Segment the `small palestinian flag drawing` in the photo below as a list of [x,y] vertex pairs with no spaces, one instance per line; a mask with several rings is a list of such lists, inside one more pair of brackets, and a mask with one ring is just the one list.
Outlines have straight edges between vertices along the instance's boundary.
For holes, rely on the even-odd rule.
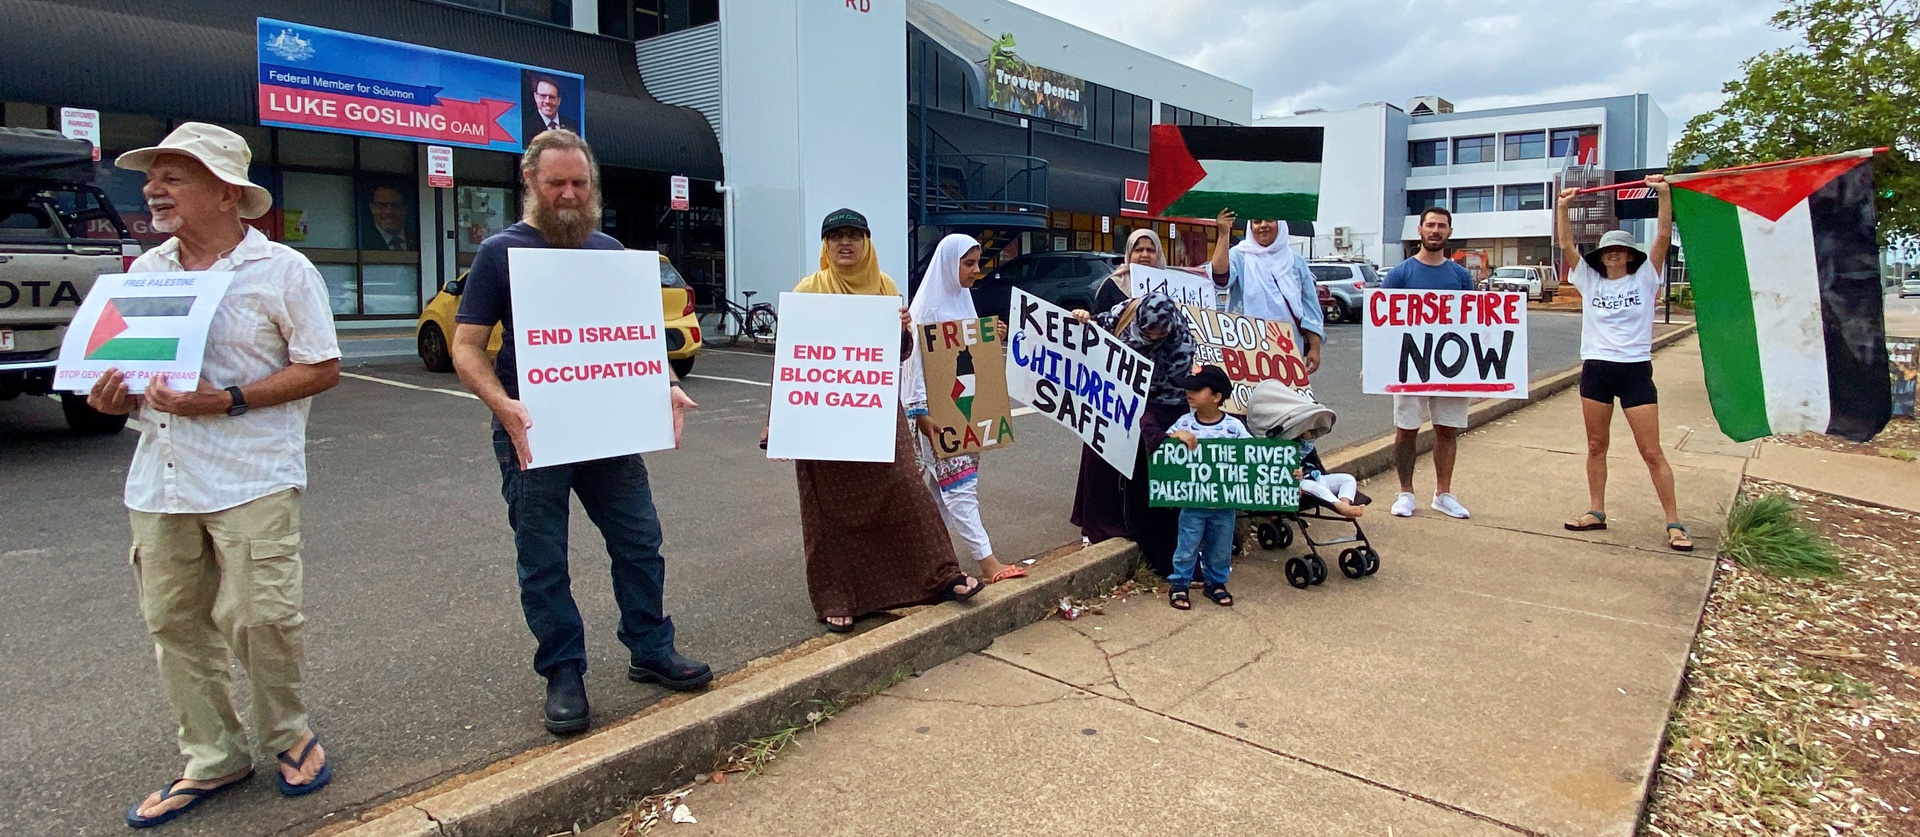
[[1892,404],[1875,225],[1871,149],[1751,167],[1669,176],[1676,220],[1685,249],[1710,400],[1722,432],[1737,441],[1808,431],[1826,433],[1865,443],[1890,420]]
[[1148,213],[1158,216],[1212,218],[1223,208],[1232,208],[1243,221],[1255,219],[1311,222],[1317,220],[1324,132],[1322,127],[1254,127],[1153,125],[1150,132]]
[[116,297],[107,301],[88,339],[84,357],[88,360],[119,361],[171,361],[177,357],[179,337],[141,336],[154,318],[187,317],[196,298],[192,296],[168,297]]
[[951,393],[951,398],[965,419],[971,422],[971,407],[977,391],[977,375],[970,350],[964,348],[956,355],[955,380]]

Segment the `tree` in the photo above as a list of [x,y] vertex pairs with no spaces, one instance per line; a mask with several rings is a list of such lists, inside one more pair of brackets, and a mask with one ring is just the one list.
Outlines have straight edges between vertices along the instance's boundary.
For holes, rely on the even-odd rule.
[[1881,240],[1903,246],[1920,242],[1920,122],[1920,4],[1920,0],[1788,0],[1770,21],[1777,29],[1801,33],[1804,43],[1760,54],[1742,63],[1743,77],[1722,86],[1727,98],[1719,108],[1692,118],[1671,156],[1676,165],[1697,162],[1713,168],[1839,152],[1864,147],[1890,146],[1891,151],[1874,159]]

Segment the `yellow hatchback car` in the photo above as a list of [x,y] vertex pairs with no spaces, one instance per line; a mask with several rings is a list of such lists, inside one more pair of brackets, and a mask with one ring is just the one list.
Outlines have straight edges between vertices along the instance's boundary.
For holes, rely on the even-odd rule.
[[[695,293],[663,254],[659,261],[669,363],[677,376],[683,377],[690,373],[702,344],[695,308]],[[417,349],[425,369],[434,372],[453,372],[453,366],[448,346],[449,340],[455,329],[455,320],[466,275],[464,271],[459,277],[443,286],[426,307],[418,322]],[[502,339],[502,327],[497,325],[490,336],[487,351],[490,358],[498,354]]]

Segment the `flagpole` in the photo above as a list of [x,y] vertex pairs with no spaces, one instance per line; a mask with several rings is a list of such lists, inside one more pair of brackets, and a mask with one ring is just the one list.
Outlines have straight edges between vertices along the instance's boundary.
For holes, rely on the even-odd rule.
[[[1773,168],[1795,165],[1815,160],[1848,156],[1860,152],[1844,152],[1839,154],[1821,155],[1780,161],[1752,164],[1685,174],[1685,179],[1691,179],[1734,172]],[[1644,180],[1633,180],[1626,182],[1581,188],[1575,194],[1587,194],[1614,191],[1646,185]],[[1887,152],[1890,148],[1882,146],[1867,150],[1865,157]],[[1680,177],[1682,175],[1674,175],[1669,178]]]

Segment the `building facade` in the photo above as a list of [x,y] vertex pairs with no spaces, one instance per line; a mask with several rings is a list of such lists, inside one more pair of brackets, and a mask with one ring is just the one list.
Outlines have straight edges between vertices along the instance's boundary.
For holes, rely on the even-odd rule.
[[[1315,234],[1304,248],[1311,255],[1366,259],[1386,268],[1411,254],[1417,246],[1419,214],[1428,207],[1446,207],[1453,213],[1455,257],[1482,276],[1494,266],[1554,263],[1553,211],[1560,184],[1580,186],[1610,183],[1617,172],[1666,166],[1668,145],[1668,118],[1647,94],[1459,112],[1438,96],[1416,99],[1405,108],[1377,102],[1338,112],[1316,111],[1257,121],[1259,125],[1323,126],[1326,130],[1320,217]],[[1617,222],[1611,215],[1611,200],[1586,199],[1576,211],[1576,239],[1591,243],[1606,229],[1621,225],[1645,239],[1646,221]]]

